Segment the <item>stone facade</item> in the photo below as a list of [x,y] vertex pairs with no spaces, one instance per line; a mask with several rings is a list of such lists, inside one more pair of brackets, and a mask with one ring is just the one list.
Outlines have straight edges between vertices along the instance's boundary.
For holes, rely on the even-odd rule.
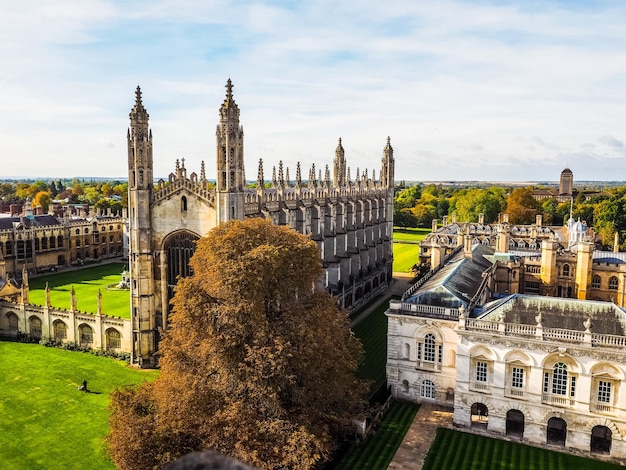
[[27,201],[22,216],[0,217],[0,279],[19,277],[24,267],[30,272],[46,272],[61,267],[80,264],[87,261],[127,257],[127,244],[125,240],[125,218],[120,216],[100,215],[85,213],[75,216],[34,215],[30,203]]
[[34,340],[41,339],[50,339],[59,343],[72,342],[79,346],[115,352],[131,352],[132,342],[131,320],[106,315],[101,312],[95,314],[79,311],[73,308],[69,310],[55,308],[49,305],[39,306],[20,301],[14,302],[0,299],[0,336],[14,338],[23,333]]
[[141,90],[137,88],[135,105],[130,114],[130,126],[128,133],[129,214],[131,293],[134,362],[144,367],[155,367],[160,330],[166,327],[170,300],[178,277],[189,275],[188,260],[192,256],[196,241],[220,223],[235,219],[261,217],[311,236],[318,245],[325,272],[319,284],[335,295],[341,305],[349,309],[357,308],[388,285],[392,276],[392,247],[394,164],[393,150],[388,139],[383,151],[379,180],[373,172],[356,170],[356,178],[352,180],[341,139],[336,149],[332,177],[329,165],[318,172],[313,165],[304,179],[299,162],[293,180],[281,161],[273,168],[271,180],[265,180],[263,162],[259,162],[256,185],[249,185],[244,172],[244,132],[239,120],[240,112],[232,93],[232,83],[228,79],[226,97],[220,108],[216,136],[217,173],[214,184],[207,179],[203,163],[199,173],[188,173],[184,160],[177,160],[175,169],[166,180],[153,181],[152,133],[149,127],[149,116],[142,103]]

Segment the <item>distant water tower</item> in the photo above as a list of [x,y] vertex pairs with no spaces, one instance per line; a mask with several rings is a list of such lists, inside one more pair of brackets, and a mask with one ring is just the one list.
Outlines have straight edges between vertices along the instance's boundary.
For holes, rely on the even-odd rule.
[[568,167],[561,172],[559,188],[559,201],[566,201],[572,198],[573,192],[573,173]]

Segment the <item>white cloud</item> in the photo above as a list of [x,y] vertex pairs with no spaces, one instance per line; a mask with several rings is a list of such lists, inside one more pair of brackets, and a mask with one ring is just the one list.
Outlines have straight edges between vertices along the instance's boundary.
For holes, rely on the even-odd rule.
[[[169,174],[177,157],[186,156],[189,168],[199,169],[200,161],[205,159],[209,176],[214,170],[214,131],[227,77],[232,77],[246,135],[247,177],[255,178],[258,158],[262,156],[268,169],[282,159],[294,171],[298,159],[304,168],[331,163],[338,136],[343,137],[349,166],[378,170],[387,134],[392,138],[398,170],[406,179],[545,179],[545,171],[552,171],[555,181],[566,160],[579,179],[614,179],[622,164],[626,94],[622,85],[626,74],[625,7],[610,3],[576,8],[567,4],[512,2],[505,5],[455,1],[429,3],[404,1],[341,3],[322,1],[287,4],[267,2],[214,2],[162,0],[126,3],[101,0],[61,0],[42,8],[38,3],[10,0],[0,3],[0,153],[23,166],[7,173],[60,176],[79,174],[123,175],[126,171],[125,134],[136,85],[141,84],[155,139],[155,174]],[[580,178],[578,166],[590,176]]]

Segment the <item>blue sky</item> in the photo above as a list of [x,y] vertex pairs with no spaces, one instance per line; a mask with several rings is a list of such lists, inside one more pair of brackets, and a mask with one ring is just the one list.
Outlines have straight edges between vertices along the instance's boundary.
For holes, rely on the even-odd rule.
[[215,128],[227,78],[231,77],[245,135],[246,177],[256,179],[258,158],[263,158],[266,179],[281,159],[294,176],[297,160],[306,168],[332,163],[337,140],[341,136],[352,175],[360,168],[379,171],[383,148],[389,135],[396,156],[396,179],[528,181],[556,180],[564,167],[571,167],[576,180],[626,180],[626,3],[619,1],[535,1],[527,2],[368,0],[357,2],[285,2],[161,0],[123,2],[102,0],[1,0],[0,5],[0,152],[4,177],[127,176],[126,131],[136,85],[141,86],[154,137],[155,175],[165,176],[174,169],[176,159],[185,157],[188,170],[198,172],[204,159],[208,175],[215,175]]

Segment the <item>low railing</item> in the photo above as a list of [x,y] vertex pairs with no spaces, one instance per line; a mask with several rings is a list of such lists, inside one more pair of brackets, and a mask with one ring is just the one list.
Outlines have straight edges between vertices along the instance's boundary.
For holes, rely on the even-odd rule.
[[389,306],[390,310],[400,311],[404,314],[408,314],[414,316],[423,316],[443,319],[458,320],[459,316],[459,308],[444,307],[429,305],[424,305],[398,301],[394,300],[391,300]]
[[416,369],[432,371],[441,371],[442,365],[440,362],[421,361],[417,361],[416,368]]
[[465,324],[467,329],[481,330],[488,331],[498,331],[498,322],[487,321],[483,320],[471,319],[466,319]]
[[583,344],[587,344],[594,347],[626,348],[626,336],[622,336],[605,334],[598,334],[581,331],[553,328],[544,328],[533,325],[517,324],[467,318],[464,321],[465,329],[474,331],[495,332],[509,336],[533,338],[546,341],[565,342]]
[[535,325],[513,324],[508,323],[504,325],[506,326],[505,330],[506,334],[509,334],[515,336],[535,336],[537,329]]
[[566,330],[564,329],[546,328],[543,331],[543,338],[553,340],[571,342],[584,342],[585,337],[585,333],[580,331]]
[[590,411],[611,414],[615,413],[617,409],[615,407],[608,403],[594,401],[590,403]]
[[487,392],[491,389],[487,382],[473,381],[470,384],[470,386],[471,390],[476,391]]
[[574,406],[576,402],[575,399],[568,397],[565,395],[559,395],[547,393],[543,393],[542,398],[542,403],[557,406],[563,406],[567,407]]
[[506,396],[516,398],[524,398],[526,397],[526,393],[524,389],[514,388],[510,387],[505,390],[505,392]]
[[620,336],[604,334],[592,334],[592,345],[597,346],[595,345],[607,346],[622,347],[626,347],[626,336]]

